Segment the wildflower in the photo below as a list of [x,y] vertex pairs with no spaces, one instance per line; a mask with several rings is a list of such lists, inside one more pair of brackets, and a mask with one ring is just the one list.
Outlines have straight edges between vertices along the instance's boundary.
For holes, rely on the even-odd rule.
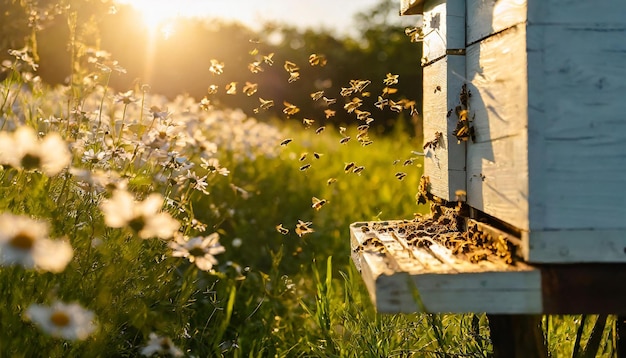
[[121,102],[126,105],[130,104],[131,103],[137,102],[140,100],[133,96],[134,92],[133,90],[129,90],[129,91],[122,93],[118,93],[115,97],[116,102]]
[[0,215],[0,265],[21,265],[26,268],[37,268],[46,271],[57,273],[63,271],[73,256],[73,250],[68,242],[48,239],[48,226],[43,222],[37,221],[24,216],[19,216],[6,213]]
[[227,176],[228,176],[230,172],[227,168],[221,167],[221,166],[218,159],[216,158],[208,158],[210,159],[201,158],[201,162],[200,166],[205,169],[209,171],[209,173],[216,173],[220,175]]
[[26,317],[39,326],[42,330],[51,335],[69,340],[84,340],[95,331],[96,327],[94,313],[84,308],[80,305],[76,303],[67,304],[57,301],[50,306],[46,306],[35,304],[31,304],[25,313]]
[[0,164],[7,164],[15,168],[27,170],[42,170],[46,175],[53,176],[59,173],[70,164],[71,155],[65,142],[59,134],[53,132],[46,135],[44,139],[40,141],[37,136],[35,130],[29,127],[21,126],[14,133],[0,132]]
[[151,356],[157,354],[160,356],[169,356],[178,357],[183,356],[183,352],[173,344],[172,340],[168,337],[160,336],[153,332],[149,334],[149,339],[148,343],[141,351],[141,355],[147,356]]
[[205,189],[208,187],[208,183],[206,181],[207,176],[200,177],[194,172],[187,170],[187,174],[179,176],[177,179],[178,184],[182,184],[189,181],[190,186],[194,189],[199,191],[206,195],[209,195],[209,192]]
[[115,190],[111,198],[102,202],[100,207],[104,214],[105,218],[105,224],[110,227],[115,228],[129,227],[138,234],[141,238],[146,239],[154,237],[165,239],[172,238],[177,231],[180,225],[178,221],[171,217],[169,213],[160,211],[163,204],[163,197],[157,193],[150,194],[144,201],[140,202],[136,201],[130,192],[123,190]]
[[219,243],[219,233],[212,233],[211,235],[204,237],[198,237],[188,238],[181,236],[170,243],[170,247],[174,250],[171,256],[178,257],[184,257],[194,264],[200,269],[204,271],[209,271],[218,263],[214,256],[224,252],[225,248]]

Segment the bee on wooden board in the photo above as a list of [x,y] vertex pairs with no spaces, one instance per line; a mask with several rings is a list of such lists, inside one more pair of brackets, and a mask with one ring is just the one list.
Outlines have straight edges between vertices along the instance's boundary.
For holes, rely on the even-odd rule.
[[435,138],[430,141],[426,142],[423,147],[425,149],[426,149],[430,148],[434,150],[439,146],[440,146],[443,138],[443,134],[441,132],[437,131],[436,133],[435,131]]

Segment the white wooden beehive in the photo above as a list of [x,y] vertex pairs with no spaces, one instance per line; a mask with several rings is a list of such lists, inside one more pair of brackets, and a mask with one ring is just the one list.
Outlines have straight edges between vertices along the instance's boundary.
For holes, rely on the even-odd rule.
[[[626,89],[626,0],[402,0],[403,14],[423,13],[424,63],[424,141],[434,140],[437,131],[442,134],[437,147],[426,151],[425,173],[431,180],[431,194],[453,202],[459,189],[467,191],[466,202],[470,207],[510,226],[521,234],[524,260],[534,263],[626,262],[626,121],[622,104]],[[458,119],[455,111],[463,83],[469,91],[468,117],[476,138],[459,142],[454,135]]]
[[[626,0],[401,0],[401,14],[423,14],[423,107],[425,155],[423,186],[434,196],[449,202],[459,201],[457,192],[462,190],[470,216],[458,217],[468,227],[439,234],[441,226],[435,221],[356,222],[350,226],[352,257],[379,312],[481,312],[505,314],[626,313],[626,235],[626,122],[621,105],[626,90]],[[459,248],[470,243],[469,227],[480,227],[491,241],[473,248],[493,250],[482,261],[476,262],[473,251],[459,253]],[[522,260],[504,260],[494,246],[498,241],[518,245]],[[418,241],[408,236],[405,228],[421,233]]]

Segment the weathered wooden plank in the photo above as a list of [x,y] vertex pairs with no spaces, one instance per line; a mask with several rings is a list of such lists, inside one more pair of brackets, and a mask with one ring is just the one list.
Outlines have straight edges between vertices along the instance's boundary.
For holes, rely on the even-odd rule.
[[466,55],[468,87],[471,94],[469,101],[469,116],[475,132],[475,141],[468,141],[467,150],[467,202],[472,207],[493,216],[522,230],[528,230],[528,145],[527,120],[528,116],[527,71],[525,51],[526,35],[525,25],[518,25],[468,47]]
[[572,230],[534,231],[525,234],[523,240],[524,244],[523,248],[524,258],[527,262],[538,263],[585,263],[595,262],[599,263],[622,262],[626,263],[626,229],[618,230],[596,230],[592,229],[582,230]]
[[448,111],[455,108],[458,104],[458,94],[463,83],[463,75],[465,68],[465,56],[449,55],[424,68],[423,81],[424,97],[424,143],[435,140],[436,133],[441,133],[442,136],[435,148],[426,148],[426,157],[424,165],[424,174],[430,177],[432,185],[431,193],[448,201],[456,200],[455,190],[466,190],[465,177],[465,143],[459,143],[453,134],[456,124],[453,118],[454,114],[448,118]]
[[528,10],[528,20],[530,24],[573,25],[592,27],[609,27],[618,26],[626,24],[626,19],[624,15],[626,12],[626,3],[622,0],[561,0],[539,1],[529,1]]
[[[537,212],[531,221],[531,230],[586,229],[607,230],[623,230],[626,226],[626,191],[624,187],[626,175],[626,122],[623,118],[623,94],[626,90],[626,40],[626,27],[609,29],[562,26],[530,26],[528,39],[529,57],[529,86],[532,90],[529,96],[530,117],[528,130],[531,135],[529,149],[529,176],[531,214]],[[589,240],[595,240],[592,234]]]
[[423,50],[423,62],[429,62],[439,58],[446,54],[448,49],[465,49],[465,0],[434,0],[432,1],[427,1],[424,7],[423,30],[424,35]]
[[527,18],[527,0],[467,0],[467,45],[475,43],[493,34],[514,26],[525,22]]

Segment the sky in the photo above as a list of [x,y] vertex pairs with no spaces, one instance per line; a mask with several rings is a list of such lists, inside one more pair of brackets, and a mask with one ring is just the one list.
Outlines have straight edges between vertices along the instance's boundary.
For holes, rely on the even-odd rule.
[[[366,10],[377,4],[379,0],[229,0],[180,0],[176,1],[168,0],[120,0],[120,2],[129,3],[144,12],[147,20],[155,23],[168,16],[178,14],[182,16],[214,16],[226,19],[238,20],[255,29],[264,20],[277,20],[295,25],[302,28],[309,27],[331,29],[342,35],[355,35],[353,16],[358,12]],[[413,25],[416,21],[414,16],[398,17],[398,21],[407,26]],[[400,5],[397,0],[398,10]]]

